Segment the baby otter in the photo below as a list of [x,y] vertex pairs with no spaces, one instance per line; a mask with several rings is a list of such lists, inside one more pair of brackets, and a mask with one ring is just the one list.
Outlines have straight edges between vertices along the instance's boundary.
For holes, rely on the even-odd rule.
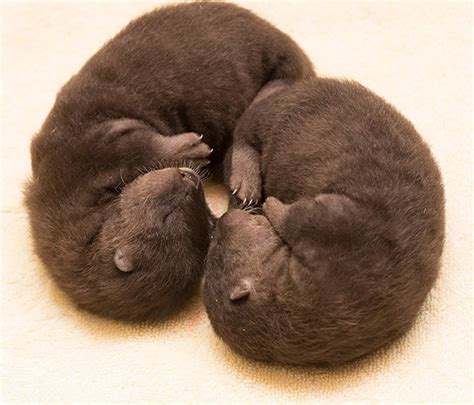
[[53,108],[31,146],[33,176],[26,188],[26,200],[36,252],[60,286],[80,307],[107,317],[135,321],[157,319],[177,309],[197,284],[200,277],[214,219],[205,202],[199,176],[190,168],[206,165],[212,153],[214,163],[219,160],[226,148],[237,121],[265,83],[277,79],[289,82],[313,75],[310,61],[289,37],[249,11],[230,4],[201,2],[167,7],[150,12],[132,22],[93,56],[85,65],[60,91]]
[[206,261],[204,295],[207,312],[216,333],[237,352],[254,359],[301,365],[305,364],[338,365],[366,355],[390,343],[410,328],[438,273],[444,238],[444,193],[439,171],[429,149],[410,122],[385,101],[356,82],[327,79],[314,79],[290,86],[276,82],[266,98],[257,102],[246,111],[237,125],[227,179],[229,187],[241,201],[265,199],[262,215],[253,215],[243,210],[230,210],[217,222]]

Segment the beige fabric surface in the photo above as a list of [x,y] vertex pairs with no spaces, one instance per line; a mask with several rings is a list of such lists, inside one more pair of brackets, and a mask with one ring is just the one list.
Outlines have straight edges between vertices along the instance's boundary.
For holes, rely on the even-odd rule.
[[[235,355],[214,335],[199,296],[178,317],[156,326],[131,326],[99,318],[77,310],[55,286],[38,260],[32,253],[26,214],[21,201],[21,187],[30,172],[29,144],[52,105],[58,88],[102,45],[132,18],[153,7],[150,3],[124,2],[2,3],[2,195],[2,360],[1,393],[4,401],[72,402],[77,401],[173,402],[180,401],[235,403],[368,401],[385,402],[472,402],[472,194],[471,149],[472,127],[472,82],[471,78],[472,10],[470,3],[385,3],[253,2],[244,4],[289,34],[306,50],[322,76],[339,76],[356,79],[387,99],[411,120],[430,145],[443,173],[447,199],[447,237],[441,275],[412,331],[393,346],[367,359],[337,370],[286,367],[254,363]],[[208,201],[218,214],[226,210],[226,198],[222,188],[211,184],[208,190]]]

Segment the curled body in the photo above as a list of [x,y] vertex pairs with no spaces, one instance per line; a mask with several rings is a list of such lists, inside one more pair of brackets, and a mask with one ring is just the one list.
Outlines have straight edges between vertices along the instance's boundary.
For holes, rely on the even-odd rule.
[[253,215],[245,210],[231,209],[217,223],[207,256],[204,289],[206,309],[216,333],[236,351],[251,358],[291,364],[320,364],[337,365],[359,358],[391,343],[410,328],[438,274],[444,238],[444,194],[440,173],[428,147],[410,122],[385,101],[356,82],[327,79],[314,79],[290,86],[277,84],[265,99],[256,102],[239,120],[227,166],[227,183],[239,201],[264,200],[261,215]]
[[63,86],[49,115],[31,144],[32,176],[26,187],[25,195],[36,253],[62,289],[81,307],[107,317],[135,321],[157,319],[176,310],[198,284],[214,218],[205,201],[199,174],[192,169],[219,162],[228,145],[237,121],[265,83],[276,78],[290,82],[313,75],[310,61],[290,38],[251,12],[231,4],[198,2],[161,8],[137,18],[106,44]]

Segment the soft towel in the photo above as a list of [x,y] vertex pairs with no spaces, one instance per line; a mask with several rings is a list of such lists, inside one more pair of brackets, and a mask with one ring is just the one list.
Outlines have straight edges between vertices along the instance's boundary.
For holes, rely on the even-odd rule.
[[[415,126],[431,147],[443,173],[447,202],[447,234],[441,275],[426,303],[416,325],[408,335],[380,353],[340,369],[298,368],[256,363],[234,354],[213,333],[199,295],[178,316],[156,326],[132,326],[99,318],[77,310],[57,288],[33,253],[26,214],[22,202],[22,184],[30,173],[29,144],[53,104],[56,92],[104,42],[116,33],[132,18],[154,7],[157,3],[114,2],[6,3],[2,4],[2,209],[2,399],[8,402],[92,402],[190,402],[248,403],[365,401],[388,402],[472,402],[472,254],[471,178],[472,98],[471,58],[472,40],[472,6],[468,3],[417,3],[241,2],[292,36],[311,57],[320,75],[354,78],[395,105]],[[210,184],[207,191],[208,201],[218,215],[226,210],[227,198],[223,186]]]

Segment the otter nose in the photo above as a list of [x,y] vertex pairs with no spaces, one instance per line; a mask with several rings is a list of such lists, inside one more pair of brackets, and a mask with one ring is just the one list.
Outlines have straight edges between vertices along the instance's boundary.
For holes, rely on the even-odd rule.
[[200,179],[198,174],[195,171],[190,168],[186,167],[180,167],[178,170],[184,181],[187,181],[191,183],[196,188],[198,188],[200,183]]

